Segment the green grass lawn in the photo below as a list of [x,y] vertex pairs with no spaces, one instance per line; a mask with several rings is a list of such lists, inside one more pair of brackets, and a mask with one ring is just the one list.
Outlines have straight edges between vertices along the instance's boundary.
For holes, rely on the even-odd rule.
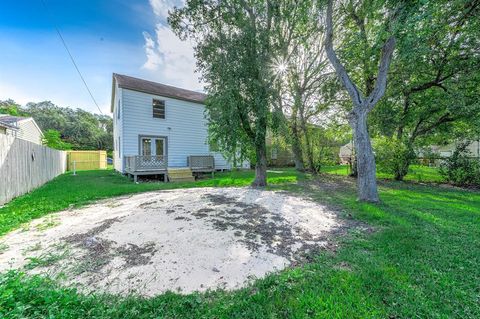
[[[438,168],[418,165],[411,165],[409,169],[409,173],[405,176],[404,180],[407,181],[423,182],[430,183],[439,183],[444,182],[444,178],[439,174]],[[331,174],[347,176],[350,172],[348,165],[335,165],[333,166],[323,166],[321,169],[322,172]],[[377,177],[381,179],[393,179],[393,174],[389,174],[380,172],[377,172]]]
[[[311,263],[288,269],[256,281],[249,287],[231,292],[217,291],[201,294],[180,295],[169,293],[148,299],[133,296],[83,295],[72,289],[59,287],[55,282],[39,277],[28,277],[16,271],[0,275],[0,317],[11,318],[480,318],[480,193],[452,188],[387,181],[380,182],[381,205],[357,203],[352,181],[348,177],[328,175],[313,179],[290,170],[269,173],[269,180],[275,189],[285,189],[337,207],[342,217],[354,223],[362,223],[368,230],[355,229],[339,240],[340,247],[334,252],[326,251],[315,256]],[[110,171],[97,171],[61,176],[43,187],[14,201],[0,211],[3,232],[29,219],[73,205],[80,205],[97,198],[170,187],[248,185],[253,175],[252,171],[218,174],[215,179],[186,184],[134,184]]]

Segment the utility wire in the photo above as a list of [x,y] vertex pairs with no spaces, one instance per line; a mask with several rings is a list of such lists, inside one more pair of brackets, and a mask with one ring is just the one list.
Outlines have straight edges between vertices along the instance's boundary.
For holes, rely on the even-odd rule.
[[46,0],[41,0],[42,3],[46,10],[48,15],[50,15],[50,19],[58,35],[70,58],[71,62],[72,62],[84,85],[90,96],[100,113],[100,114],[104,115],[100,108],[91,91],[78,66],[75,61],[75,60],[68,47],[59,29],[56,24],[52,14],[47,5],[45,1]]

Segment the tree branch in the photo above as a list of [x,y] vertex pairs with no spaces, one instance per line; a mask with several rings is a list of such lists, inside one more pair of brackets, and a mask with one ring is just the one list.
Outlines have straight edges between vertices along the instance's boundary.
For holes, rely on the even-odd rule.
[[337,56],[333,48],[333,24],[332,20],[333,10],[333,1],[329,0],[327,6],[326,29],[325,47],[327,55],[334,68],[336,72],[352,99],[357,105],[361,105],[363,101],[363,97],[356,86],[352,81]]
[[386,88],[387,76],[389,67],[392,57],[395,46],[396,41],[394,36],[389,36],[391,37],[387,40],[382,49],[382,53],[377,78],[374,89],[367,99],[368,103],[367,106],[369,112],[380,99],[384,95]]

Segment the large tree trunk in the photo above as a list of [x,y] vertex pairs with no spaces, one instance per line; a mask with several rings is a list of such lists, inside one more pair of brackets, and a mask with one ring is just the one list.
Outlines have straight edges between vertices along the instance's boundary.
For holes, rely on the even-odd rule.
[[267,165],[266,148],[265,141],[262,142],[264,143],[261,142],[257,144],[256,149],[256,161],[257,159],[255,170],[255,178],[251,185],[254,187],[265,187],[267,184]]
[[312,173],[316,174],[317,172],[314,161],[313,153],[313,149],[311,145],[310,135],[308,131],[308,128],[307,121],[303,115],[304,110],[301,107],[300,112],[300,120],[302,129],[305,139],[308,166]]
[[357,178],[358,176],[358,171],[356,155],[352,155],[351,157],[350,168],[350,172],[349,176]]
[[312,148],[309,134],[305,125],[304,129],[305,139],[306,145],[307,157],[309,168],[313,174],[316,174],[317,173],[317,169],[315,165],[313,152],[313,148]]
[[402,154],[402,157],[398,164],[398,166],[396,169],[394,178],[398,181],[403,181],[404,177],[408,174],[409,168],[416,156],[413,145],[413,140],[415,139],[409,139],[411,140],[405,142],[406,149],[405,152],[407,153]]
[[385,43],[382,49],[378,71],[374,87],[368,96],[364,97],[350,78],[345,68],[338,58],[333,47],[333,0],[329,0],[327,4],[325,48],[327,55],[344,87],[350,96],[354,105],[354,108],[351,114],[350,123],[354,131],[355,147],[357,155],[357,165],[358,175],[357,182],[358,186],[359,200],[371,202],[378,202],[379,200],[376,182],[376,174],[375,161],[367,127],[367,115],[374,107],[384,94],[386,89],[387,81],[387,75],[392,56],[395,46],[395,37],[391,36]]
[[355,146],[358,172],[357,183],[359,200],[370,202],[379,202],[376,180],[376,167],[374,155],[369,136],[367,125],[367,112],[359,112],[351,119],[350,123],[354,133]]
[[301,93],[298,88],[295,90],[294,103],[292,109],[291,122],[291,126],[292,134],[291,138],[293,157],[294,155],[295,170],[304,172],[305,168],[303,160],[303,151],[301,141],[300,132],[298,124],[299,119],[298,118],[298,110],[301,105],[301,101],[300,97]]
[[292,149],[295,166],[296,171],[304,171],[305,169],[303,162],[303,153],[301,145],[301,141],[299,135],[298,128],[296,122],[296,120],[292,120],[295,121],[292,125]]

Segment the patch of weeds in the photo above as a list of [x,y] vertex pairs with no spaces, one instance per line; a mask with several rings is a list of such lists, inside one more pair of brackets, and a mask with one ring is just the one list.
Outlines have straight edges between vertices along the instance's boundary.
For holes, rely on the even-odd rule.
[[26,232],[30,230],[30,223],[25,223],[21,225],[20,230],[22,232]]
[[157,201],[147,201],[149,202],[145,202],[139,205],[138,206],[138,207],[143,209],[150,208],[150,206],[151,206],[157,203]]
[[[31,270],[38,267],[48,267],[53,265],[59,261],[67,258],[70,254],[69,248],[65,245],[62,247],[57,246],[51,250],[48,251],[36,257],[29,257],[26,259],[30,261],[23,267],[27,270]],[[60,248],[60,250],[56,249]]]
[[105,258],[102,256],[98,257],[100,258],[95,258],[91,255],[90,258],[86,258],[81,261],[82,262],[77,263],[72,267],[71,272],[73,275],[77,276],[82,274],[86,272],[95,272],[97,271],[110,262],[110,258]]
[[121,203],[114,201],[110,201],[106,203],[105,206],[109,208],[115,208],[121,206]]
[[2,242],[0,242],[0,254],[1,254],[6,251],[9,247],[6,243]]
[[37,244],[28,247],[22,250],[22,255],[24,255],[30,252],[32,252],[40,250],[42,247],[42,246],[40,242],[35,243]]
[[43,231],[50,228],[54,227],[60,224],[60,222],[57,217],[53,216],[50,216],[46,218],[43,221],[35,226],[35,229],[39,231]]

